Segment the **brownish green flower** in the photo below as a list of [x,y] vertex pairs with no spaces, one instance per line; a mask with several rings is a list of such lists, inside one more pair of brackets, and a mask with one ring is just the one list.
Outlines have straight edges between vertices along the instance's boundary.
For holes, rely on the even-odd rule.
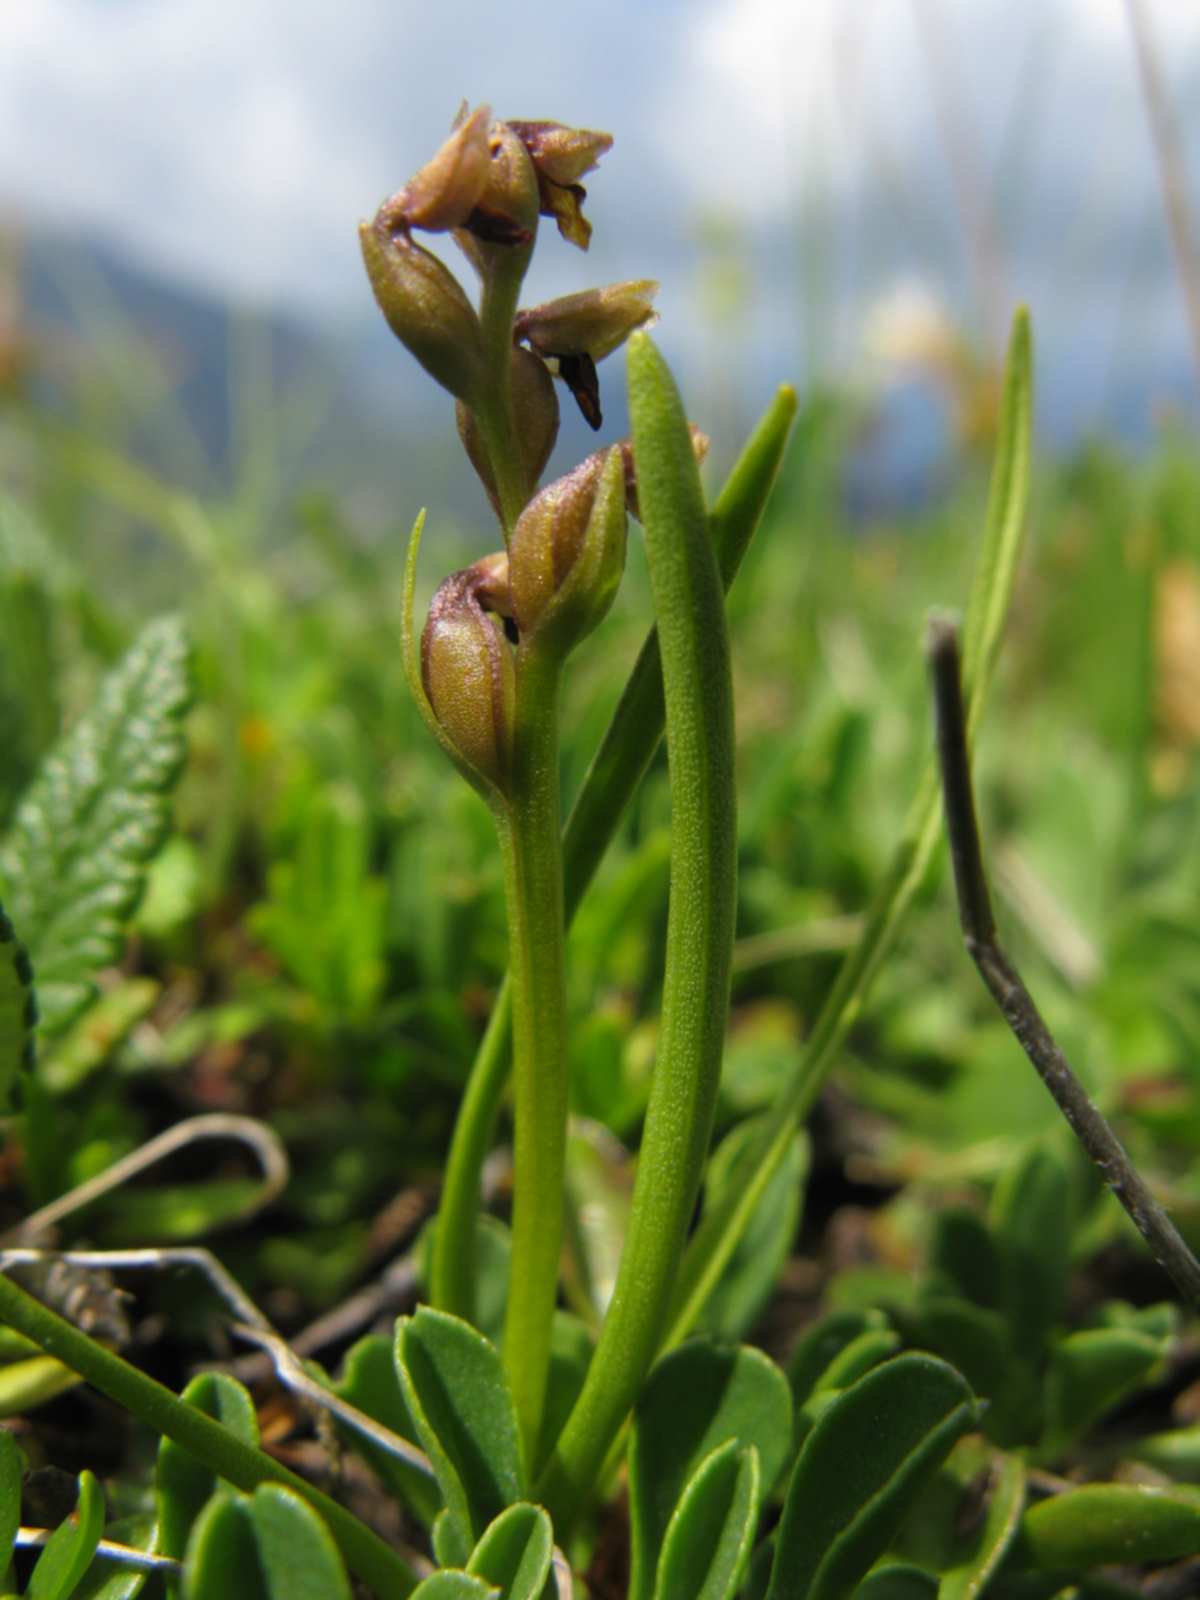
[[529,151],[537,176],[541,215],[553,217],[562,237],[583,250],[588,248],[592,229],[581,210],[586,191],[578,180],[595,167],[599,159],[612,145],[612,136],[606,133],[570,128],[558,123],[513,121],[509,124]]

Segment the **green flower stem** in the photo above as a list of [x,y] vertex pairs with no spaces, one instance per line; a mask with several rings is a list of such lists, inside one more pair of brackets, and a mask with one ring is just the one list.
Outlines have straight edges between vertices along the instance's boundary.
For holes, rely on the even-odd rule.
[[485,356],[485,381],[473,407],[490,462],[501,510],[506,545],[518,518],[532,494],[533,485],[527,482],[515,424],[511,375],[513,329],[521,286],[531,250],[527,248],[495,261],[484,282],[480,310]]
[[[471,1321],[475,1308],[475,1230],[480,1201],[480,1176],[508,1081],[511,1031],[512,980],[506,976],[497,994],[489,1024],[480,1043],[449,1149],[432,1259],[430,1293],[432,1305]],[[583,782],[563,834],[564,914],[569,925],[632,797],[652,761],[663,731],[664,707],[657,630],[652,629],[644,642],[603,741]],[[783,457],[797,408],[795,390],[786,385],[779,390],[740,455],[713,507],[709,527],[724,589],[728,590],[760,520]]]
[[567,1120],[567,1078],[563,900],[557,733],[560,662],[530,640],[517,650],[513,762],[509,804],[496,808],[504,864],[512,978],[512,1030],[514,1101],[514,1182],[511,1266],[503,1354],[530,1470],[534,1470],[533,1452],[541,1427],[562,1241]]
[[215,1420],[181,1400],[169,1390],[93,1340],[0,1274],[0,1319],[75,1372],[154,1431],[173,1440],[227,1482],[249,1493],[267,1481],[284,1484],[303,1497],[324,1519],[351,1571],[381,1600],[402,1600],[417,1587],[418,1577],[403,1559],[354,1516],[298,1475],[235,1436]]
[[[689,1242],[682,1266],[667,1343],[677,1343],[690,1331],[803,1120],[811,1108],[867,998],[869,988],[927,872],[941,836],[941,801],[936,763],[931,759],[926,765],[892,861],[870,907],[862,936],[843,964],[817,1018],[803,1054],[763,1124],[763,1131],[744,1153],[724,1206],[707,1213]],[[1008,354],[1001,417],[984,534],[967,610],[963,656],[969,728],[972,733],[981,715],[1001,641],[1023,543],[1029,489],[1032,436],[1032,342],[1028,313],[1020,308],[1014,318]]]
[[630,1224],[611,1302],[583,1388],[537,1492],[562,1532],[588,1494],[659,1347],[711,1134],[727,1017],[735,905],[736,841],[732,688],[722,589],[686,420],[669,370],[648,336],[636,333],[630,341],[628,367],[635,456],[661,654],[672,806],[671,880],[661,1024],[656,1065],[640,1150]]

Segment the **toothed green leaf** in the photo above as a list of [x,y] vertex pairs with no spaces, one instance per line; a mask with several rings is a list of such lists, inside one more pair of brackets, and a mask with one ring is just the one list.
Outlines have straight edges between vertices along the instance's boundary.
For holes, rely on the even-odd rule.
[[22,801],[0,851],[0,877],[5,887],[5,903],[35,966],[41,1027],[48,1033],[60,1032],[93,996],[95,973],[119,955],[125,926],[143,891],[146,865],[160,845],[167,828],[170,794],[185,757],[181,721],[189,701],[188,639],[181,620],[170,616],[151,622],[102,684],[95,704],[60,741],[47,758]]

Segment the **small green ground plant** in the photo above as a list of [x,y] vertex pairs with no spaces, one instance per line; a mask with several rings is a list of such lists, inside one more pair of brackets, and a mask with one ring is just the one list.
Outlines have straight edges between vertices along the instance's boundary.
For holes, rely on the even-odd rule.
[[[49,1255],[15,1242],[0,1276],[4,1410],[14,1416],[82,1378],[160,1436],[138,1507],[110,1520],[97,1478],[81,1472],[75,1509],[53,1532],[20,1527],[22,1453],[15,1435],[0,1430],[0,1558],[4,1592],[51,1600],[179,1593],[194,1600],[417,1595],[423,1600],[526,1600],[584,1592],[642,1600],[879,1600],[1138,1592],[1142,1568],[1200,1554],[1200,1448],[1190,1427],[1106,1438],[1096,1425],[1163,1377],[1179,1341],[1176,1310],[1105,1303],[1082,1330],[1064,1326],[1075,1217],[1095,1196],[1052,1141],[1030,1146],[990,1201],[938,1207],[922,1268],[903,1289],[843,1278],[843,1303],[811,1324],[785,1366],[743,1340],[756,1323],[794,1241],[807,1156],[803,1128],[906,918],[924,892],[941,833],[944,783],[966,931],[986,977],[996,962],[982,871],[953,825],[971,811],[964,756],[996,664],[1027,522],[1032,384],[1028,320],[1014,322],[988,510],[964,622],[961,698],[939,698],[963,761],[927,757],[898,840],[796,1051],[756,1083],[722,1081],[734,947],[738,839],[733,698],[726,598],[761,520],[797,410],[794,393],[781,389],[710,505],[698,474],[704,446],[648,333],[654,285],[636,280],[521,309],[521,290],[543,217],[586,249],[582,180],[609,146],[608,136],[553,123],[496,121],[480,107],[361,232],[368,276],[391,329],[455,401],[460,439],[497,517],[503,547],[443,579],[418,640],[412,618],[423,515],[412,537],[404,584],[404,670],[421,718],[490,813],[503,875],[509,963],[462,1096],[422,1265],[423,1304],[350,1350],[336,1375],[299,1362],[240,1288],[195,1252],[240,1336],[270,1352],[283,1383],[325,1414],[404,1510],[399,1542],[264,1450],[251,1394],[227,1372],[203,1373],[177,1394],[116,1352],[120,1334],[62,1316],[44,1278],[15,1279]],[[122,1037],[150,1002],[93,986],[119,947],[164,831],[191,688],[185,632],[171,619],[151,625],[105,679],[96,704],[39,763],[4,837],[0,1088],[18,1098],[27,1153],[52,1201],[56,1106],[98,1067],[76,1026],[105,1018]],[[304,1018],[320,1064],[368,1037],[385,987],[386,895],[362,811],[346,789],[315,785],[290,858],[275,860],[248,924],[310,1002]],[[578,1024],[567,932],[666,735],[670,830],[649,829],[606,913],[609,930],[667,882],[661,1006],[648,1085],[604,1069],[603,1032]],[[642,525],[654,621],[564,822],[560,802],[560,721],[576,649],[609,612],[623,574],[629,513]],[[572,1145],[571,1096],[638,1136],[637,1168],[608,1274],[587,1229],[589,1209],[617,1213]],[[631,435],[539,489],[558,430],[560,382],[594,428],[602,422],[597,364],[626,345]],[[511,1229],[482,1214],[484,1170],[511,1083],[513,1163]],[[480,278],[477,304],[416,234],[450,234]],[[239,1189],[189,1200],[207,1224],[255,1201]],[[169,1264],[110,1253],[66,1253],[65,1267]],[[1170,1259],[1188,1292],[1194,1264],[1181,1241]],[[625,1487],[628,1540],[613,1514]]]

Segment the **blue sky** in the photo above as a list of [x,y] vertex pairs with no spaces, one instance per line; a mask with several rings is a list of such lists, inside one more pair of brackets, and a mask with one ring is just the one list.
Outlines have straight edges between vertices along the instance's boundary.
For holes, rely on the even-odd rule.
[[[660,276],[664,338],[685,344],[730,280],[747,293],[723,325],[750,366],[859,373],[895,346],[894,324],[942,309],[991,338],[1017,298],[1031,301],[1046,361],[1051,407],[1056,384],[1102,396],[1113,371],[1134,368],[1168,388],[1188,379],[1188,346],[1123,0],[676,0],[481,5],[475,0],[31,0],[6,8],[0,64],[0,216],[86,232],[144,266],[210,293],[354,325],[369,316],[354,227],[437,146],[461,98],[490,102],[500,115],[547,117],[613,131],[617,142],[590,185],[595,244],[587,262],[552,238],[540,252],[530,298],[620,277]],[[1187,0],[1143,0],[1180,120],[1200,204],[1200,9]]]

